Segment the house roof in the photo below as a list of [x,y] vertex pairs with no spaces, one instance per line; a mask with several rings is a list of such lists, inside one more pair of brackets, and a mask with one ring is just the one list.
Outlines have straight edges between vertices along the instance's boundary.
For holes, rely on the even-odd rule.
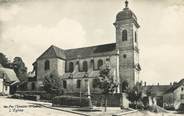
[[171,86],[172,85],[149,85],[145,87],[146,89],[156,91],[164,91],[168,90]]
[[150,91],[152,94],[156,94],[156,95],[161,93],[162,95],[164,93],[171,88],[171,85],[150,85],[146,86],[143,86],[143,89],[146,93],[146,91]]
[[39,60],[37,59],[53,58],[58,58],[66,60],[64,59],[72,60],[70,59],[84,58],[98,56],[102,56],[113,55],[117,54],[116,51],[116,43],[111,43],[109,44],[100,45],[87,47],[72,49],[68,49],[64,50],[53,45],[48,48],[39,58],[36,59]]
[[0,78],[6,77],[5,78],[5,80],[8,82],[12,82],[16,81],[19,82],[19,80],[15,73],[13,69],[11,69],[5,68],[0,66]]
[[182,85],[184,85],[184,79],[182,79],[177,83],[173,84],[173,86],[164,93],[166,94],[172,92]]

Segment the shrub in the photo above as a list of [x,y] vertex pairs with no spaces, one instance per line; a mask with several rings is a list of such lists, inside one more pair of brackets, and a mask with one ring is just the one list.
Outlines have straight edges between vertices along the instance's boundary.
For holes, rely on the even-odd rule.
[[136,104],[135,103],[129,104],[129,107],[135,109],[143,110],[145,108],[143,104],[141,102]]
[[90,105],[90,101],[89,98],[80,97],[82,98],[79,97],[67,96],[57,96],[53,98],[52,101],[53,106],[75,106],[86,107]]
[[181,103],[177,111],[180,112],[184,112],[184,103]]
[[12,98],[19,99],[23,99],[24,96],[20,94],[14,94],[10,97]]
[[43,100],[51,100],[55,97],[57,96],[54,94],[46,93],[44,94],[40,94],[40,99]]
[[174,106],[172,105],[168,106],[164,106],[164,109],[169,110],[173,110],[171,111],[175,110]]
[[41,98],[40,97],[39,95],[24,95],[23,99],[24,99],[30,100],[37,101]]

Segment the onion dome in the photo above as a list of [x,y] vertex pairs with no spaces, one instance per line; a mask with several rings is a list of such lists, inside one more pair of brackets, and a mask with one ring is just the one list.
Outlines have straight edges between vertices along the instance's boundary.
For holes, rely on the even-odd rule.
[[128,1],[126,0],[125,3],[125,8],[116,15],[116,21],[120,21],[128,19],[132,19],[137,20],[137,18],[135,14],[128,8]]

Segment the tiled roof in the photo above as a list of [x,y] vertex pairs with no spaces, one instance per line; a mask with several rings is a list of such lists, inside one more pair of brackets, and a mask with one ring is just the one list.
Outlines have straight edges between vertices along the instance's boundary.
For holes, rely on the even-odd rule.
[[53,58],[57,58],[66,59],[66,58],[64,50],[53,45],[52,45],[38,58],[37,59]]
[[184,79],[181,80],[177,83],[173,85],[170,89],[169,89],[164,93],[168,93],[172,92],[182,85],[184,85]]
[[0,76],[2,79],[4,75],[6,81],[9,82],[14,82],[15,81],[19,82],[19,80],[16,75],[14,71],[12,69],[4,68],[5,67],[0,67]]
[[103,56],[112,55],[116,54],[116,43],[111,43],[109,44],[99,45],[95,46],[87,47],[72,49],[68,49],[64,50],[55,46],[51,46],[38,58],[37,59],[54,58],[69,59],[69,60],[72,59],[83,58],[99,56]]
[[149,89],[150,89],[154,91],[164,91],[168,90],[171,86],[172,85],[149,85],[144,88]]
[[147,86],[143,86],[143,90],[145,91],[149,91],[153,94],[163,93],[162,94],[164,93],[171,88],[171,85],[149,85]]
[[107,44],[94,46],[81,48],[73,49],[71,49],[65,50],[65,52],[67,59],[71,59],[82,58],[91,57],[98,56],[111,55],[116,54],[116,44],[114,43],[110,43],[112,44]]

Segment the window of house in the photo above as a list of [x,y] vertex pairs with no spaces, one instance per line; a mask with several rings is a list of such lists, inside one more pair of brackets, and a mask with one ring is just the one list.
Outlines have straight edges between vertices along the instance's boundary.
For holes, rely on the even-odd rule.
[[122,33],[122,41],[127,41],[127,30],[123,30]]
[[87,61],[84,61],[83,64],[83,71],[87,72],[88,70],[88,66]]
[[184,89],[184,88],[182,86],[181,91],[183,91]]
[[67,89],[65,88],[67,88],[67,84],[66,80],[63,80],[63,88]]
[[6,85],[5,88],[6,92],[8,88]]
[[106,58],[106,61],[110,61],[110,58]]
[[126,58],[128,56],[125,54],[123,54],[123,58]]
[[50,64],[49,60],[46,60],[45,63],[45,68],[44,66],[45,70],[49,70],[50,68]]
[[73,62],[70,62],[69,65],[69,72],[73,72],[74,68]]
[[135,41],[137,44],[137,32],[135,32]]
[[181,99],[184,99],[184,94],[181,94]]
[[98,66],[97,64],[99,70],[100,68],[103,64],[103,60],[99,59],[101,60],[98,60]]
[[77,88],[80,88],[81,86],[81,80],[77,80]]

